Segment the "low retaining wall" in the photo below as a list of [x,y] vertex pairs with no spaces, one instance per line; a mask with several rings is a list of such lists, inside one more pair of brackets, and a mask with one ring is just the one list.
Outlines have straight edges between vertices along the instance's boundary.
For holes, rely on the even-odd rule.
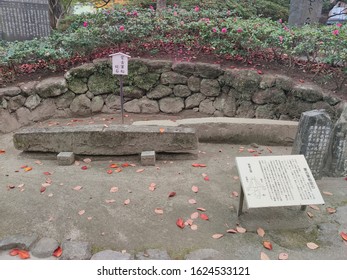
[[[340,115],[341,100],[323,92],[321,88],[313,84],[297,82],[287,76],[266,74],[261,76],[257,71],[249,70],[223,69],[218,65],[185,62],[177,63],[159,60],[131,59],[129,63],[129,74],[124,81],[125,111],[133,113],[152,114],[161,112],[171,114],[178,113],[183,110],[189,109],[217,117],[232,117],[289,120],[298,120],[302,112],[314,109],[325,109],[334,121]],[[33,81],[15,86],[0,89],[0,133],[6,133],[32,123],[50,118],[86,116],[99,113],[116,113],[121,107],[118,78],[112,75],[110,59],[101,59],[72,69],[66,73],[64,77],[49,78],[41,81]]]

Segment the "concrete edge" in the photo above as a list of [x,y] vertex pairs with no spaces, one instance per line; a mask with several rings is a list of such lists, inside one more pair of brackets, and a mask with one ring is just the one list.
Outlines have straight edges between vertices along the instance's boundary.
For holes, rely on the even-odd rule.
[[213,117],[209,118],[200,118],[182,119],[175,122],[168,120],[162,120],[140,121],[135,122],[131,125],[145,125],[168,126],[178,126],[194,128],[198,136],[199,142],[220,143],[241,144],[247,144],[256,143],[262,145],[276,145],[291,146],[294,141],[298,126],[298,122],[292,121],[273,120],[265,119],[230,118],[226,117]]

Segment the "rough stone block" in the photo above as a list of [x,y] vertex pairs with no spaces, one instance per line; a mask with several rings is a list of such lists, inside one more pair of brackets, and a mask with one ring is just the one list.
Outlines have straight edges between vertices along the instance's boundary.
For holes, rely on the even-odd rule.
[[143,151],[141,154],[141,164],[145,166],[154,166],[156,161],[156,158],[155,151]]
[[299,123],[298,130],[293,145],[292,154],[303,154],[305,157],[315,179],[320,179],[322,176],[322,172],[327,156],[331,136],[332,128],[332,123],[328,114],[323,110],[314,110],[302,113]]
[[132,256],[128,253],[123,253],[115,251],[109,250],[105,250],[94,254],[91,258],[91,260],[131,260],[132,258]]
[[108,127],[101,125],[85,125],[87,126],[64,127],[30,128],[25,128],[15,133],[13,138],[16,149],[26,151],[49,152],[59,152],[69,151],[75,154],[88,155],[124,155],[139,154],[143,151],[168,152],[183,152],[197,149],[198,142],[195,130],[191,128],[175,127],[145,126],[123,125],[111,125]]
[[91,257],[91,248],[90,244],[86,242],[74,241],[65,241],[62,245],[62,250],[63,252],[61,258],[63,260],[89,260]]
[[47,258],[53,255],[54,251],[58,248],[59,244],[55,239],[51,238],[43,237],[45,238],[41,238],[36,244],[31,251],[32,255],[39,258]]
[[61,152],[57,155],[58,165],[63,166],[65,166],[73,164],[75,160],[75,156],[73,152]]
[[0,250],[7,250],[15,248],[27,250],[29,250],[31,246],[35,243],[38,238],[37,234],[32,235],[28,235],[16,234],[18,235],[9,236],[5,238],[0,240]]

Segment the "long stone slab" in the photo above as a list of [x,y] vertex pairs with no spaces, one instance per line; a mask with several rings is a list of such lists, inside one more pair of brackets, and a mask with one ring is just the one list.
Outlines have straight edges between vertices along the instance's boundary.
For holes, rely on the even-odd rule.
[[194,150],[198,149],[198,139],[194,129],[190,128],[176,127],[150,126],[116,125],[111,125],[107,127],[100,125],[85,125],[87,126],[64,127],[30,128],[25,128],[15,133],[13,137],[14,147],[19,150],[31,152],[54,152],[59,153],[65,151],[73,152],[78,155],[124,155],[139,154],[143,151],[168,152],[182,152]]

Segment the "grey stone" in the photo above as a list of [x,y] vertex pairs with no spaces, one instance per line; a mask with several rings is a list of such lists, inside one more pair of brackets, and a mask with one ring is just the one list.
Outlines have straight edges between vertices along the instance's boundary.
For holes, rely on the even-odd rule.
[[10,114],[7,110],[0,109],[0,132],[3,133],[7,133],[13,131],[17,129],[21,126],[20,124],[15,117]]
[[[142,89],[132,86],[127,86],[123,87],[123,94],[125,98],[135,99],[142,98],[144,95],[144,91]],[[118,95],[120,95],[120,88],[118,87],[115,92]]]
[[189,77],[189,78],[187,82],[188,86],[188,88],[193,92],[198,92],[200,91],[200,87],[201,79],[197,77],[193,76]]
[[199,106],[199,112],[206,114],[212,115],[216,110],[214,106],[213,105],[213,101],[208,99],[206,99],[202,101],[201,102]]
[[24,104],[24,106],[30,109],[31,110],[35,109],[40,103],[41,102],[41,98],[36,94],[32,94],[34,95],[30,95],[26,100]]
[[215,79],[218,78],[222,73],[223,75],[223,71],[220,67],[220,65],[216,65],[205,63],[196,63],[195,67],[196,71],[195,75],[196,74],[203,78],[211,79]]
[[135,113],[139,113],[141,112],[140,103],[138,99],[134,99],[130,101],[129,101],[124,104],[124,109],[126,112]]
[[93,99],[95,96],[92,92],[88,91],[86,93],[86,97],[90,98],[88,99]]
[[323,1],[317,1],[313,0],[309,1],[295,0],[291,0],[290,3],[290,9],[288,23],[290,25],[298,26],[302,26],[306,24],[314,24],[318,23],[321,16]]
[[319,110],[313,110],[306,112],[302,113],[299,124],[292,150],[292,154],[302,154],[304,155],[313,175],[315,179],[320,179],[322,176],[322,172],[326,159],[330,141],[332,129],[332,123],[328,114],[323,111]]
[[36,94],[36,86],[38,83],[38,81],[31,81],[26,83],[25,83],[21,85],[20,84],[20,88],[23,94],[26,94],[24,95],[28,96]]
[[166,72],[162,73],[161,78],[161,83],[165,85],[172,84],[187,84],[187,82],[188,78],[185,76],[175,72],[170,71],[172,72]]
[[242,118],[254,118],[255,116],[255,109],[253,103],[249,101],[244,101],[240,103],[239,107],[238,107],[236,112],[236,116]]
[[172,94],[172,89],[169,87],[162,85],[158,85],[158,86],[153,89],[153,90],[148,93],[147,92],[147,97],[151,99],[159,99],[169,95]]
[[57,108],[62,109],[69,108],[76,95],[73,92],[69,91],[64,94],[56,99],[55,98],[55,103]]
[[53,116],[54,116],[56,108],[55,103],[53,99],[46,99],[42,101],[39,106],[34,109],[31,113],[31,117],[32,121],[39,121],[47,119]]
[[20,124],[24,126],[30,124],[31,122],[31,114],[30,110],[24,107],[21,107],[15,112],[16,116],[17,119]]
[[325,164],[324,171],[324,175],[338,177],[347,176],[347,107],[346,105],[339,119],[335,124],[333,128],[332,134]]
[[195,64],[190,62],[177,62],[179,63],[174,63],[172,66],[172,70],[179,73],[186,74],[194,74],[195,70]]
[[153,73],[148,73],[146,74],[134,76],[134,83],[137,87],[147,91],[151,89],[158,82],[160,75],[161,74]]
[[110,125],[107,129],[102,125],[90,125],[86,126],[66,127],[30,128],[26,128],[16,132],[13,138],[14,145],[17,149],[25,151],[50,152],[58,152],[69,151],[76,154],[99,155],[126,155],[139,154],[143,151],[170,152],[193,150],[197,149],[198,142],[194,129],[177,127],[164,127],[166,133],[161,133],[158,126]]
[[292,89],[294,96],[298,97],[305,101],[310,102],[316,102],[322,100],[323,100],[323,90],[319,87],[315,85],[311,84],[296,84]]
[[[101,71],[112,70],[112,59],[110,58],[98,58],[93,60],[93,64],[95,68],[95,71]],[[130,59],[129,62],[129,66],[133,64],[132,63]]]
[[281,104],[277,107],[276,112],[283,114],[289,115],[292,119],[299,119],[302,113],[308,111],[312,110],[312,103],[307,103],[292,97],[288,98],[285,103]]
[[102,112],[101,111],[104,105],[104,98],[103,100],[102,96],[95,96],[91,101],[91,109],[92,113]]
[[62,252],[61,259],[64,260],[89,260],[91,257],[91,248],[90,244],[86,242],[74,241],[64,241],[62,245]]
[[286,91],[290,91],[294,86],[295,83],[294,83],[293,79],[287,76],[281,75],[277,75],[276,78],[276,87],[277,87]]
[[233,95],[227,94],[222,94],[221,96],[217,97],[215,101],[214,102],[214,107],[218,110],[222,112],[224,116],[232,117],[236,115],[236,101]]
[[201,82],[200,89],[201,93],[207,96],[217,96],[220,94],[221,90],[221,88],[218,81],[213,79],[203,79]]
[[48,78],[41,81],[36,85],[36,90],[38,95],[42,98],[46,98],[58,96],[68,91],[67,83],[64,77],[54,77],[52,78]]
[[319,101],[317,102],[312,104],[312,109],[315,110],[324,110],[328,113],[332,120],[335,120],[337,115],[336,109],[327,103],[323,101]]
[[218,251],[213,249],[200,249],[192,252],[187,255],[186,255],[185,259],[188,260],[220,260],[224,259],[222,254]]
[[11,87],[0,88],[0,97],[7,96],[13,97],[19,95],[21,93],[21,89],[18,87],[13,86]]
[[141,109],[141,113],[149,114],[153,114],[158,113],[160,112],[159,107],[159,105],[157,101],[148,99],[147,97],[143,97],[143,98],[139,100],[139,104]]
[[280,89],[276,88],[270,88],[268,89],[267,89],[260,91],[257,92],[252,95],[252,101],[257,104],[261,104],[259,105],[270,103],[278,104],[282,103],[286,101],[286,97],[284,91]]
[[115,251],[109,250],[105,250],[94,254],[91,258],[91,260],[132,260],[132,258],[130,254],[128,253],[123,253]]
[[158,73],[160,74],[164,72],[168,72],[171,71],[172,63],[173,65],[172,61],[164,60],[158,60],[146,59],[142,59],[142,60],[147,66],[150,72]]
[[135,256],[136,259],[141,260],[171,260],[170,256],[168,255],[167,251],[163,250],[155,249],[149,249],[144,252],[137,253]]
[[341,102],[342,101],[338,98],[333,96],[328,95],[327,97],[326,94],[323,98],[323,100],[329,104],[329,105],[334,106]]
[[187,97],[191,95],[191,91],[189,90],[188,86],[184,85],[175,85],[173,91],[174,95],[178,97]]
[[255,116],[256,118],[265,119],[273,119],[274,117],[274,105],[272,104],[265,104],[267,105],[262,105],[257,107],[255,111]]
[[87,116],[91,114],[91,100],[85,95],[78,95],[72,102],[70,106],[71,111],[75,114],[81,116]]
[[225,84],[232,87],[238,91],[241,92],[246,93],[252,93],[257,91],[258,90],[261,79],[260,75],[255,71],[251,70],[238,70],[232,69],[234,70],[226,70],[224,73],[224,78]]
[[149,72],[148,66],[146,64],[142,59],[135,58],[131,58],[129,61],[128,66],[129,74],[132,75],[136,76],[145,74]]
[[32,255],[38,258],[47,258],[53,255],[54,251],[59,247],[59,244],[55,239],[51,238],[43,237],[45,238],[41,238],[34,246],[31,251]]
[[161,111],[165,113],[177,113],[181,112],[184,108],[184,102],[182,98],[178,97],[173,98],[169,97],[166,97],[159,100],[159,105],[160,111]]
[[73,78],[75,79],[68,80],[67,85],[68,83],[68,89],[77,94],[83,94],[87,92],[88,91],[88,87],[86,83],[80,78]]
[[206,96],[200,93],[196,93],[186,98],[185,103],[185,108],[188,109],[194,108],[199,106],[201,101],[202,101],[207,98],[206,97]]
[[275,86],[276,84],[276,76],[270,74],[266,74],[262,76],[261,79],[259,86],[259,88],[264,89],[270,88]]
[[105,101],[105,104],[104,108],[106,106],[109,111],[109,112],[113,112],[117,110],[121,109],[121,100],[120,96],[118,96],[111,94],[112,95],[108,95]]
[[100,73],[96,73],[90,76],[88,80],[88,87],[89,91],[93,93],[95,95],[99,95],[103,94],[112,93],[115,91],[116,87],[116,79],[112,74],[112,72],[110,68],[108,71],[104,70],[106,71]]
[[21,95],[16,95],[18,96],[12,97],[10,98],[8,102],[8,108],[10,112],[14,112],[15,111],[19,108],[23,106],[26,100],[26,98],[25,97]]
[[72,165],[75,161],[75,156],[73,152],[60,152],[57,156],[58,165],[61,166],[67,166]]
[[8,103],[6,99],[3,99],[0,103],[0,108],[1,106],[0,110],[2,108],[3,109],[7,109],[8,107]]
[[155,166],[156,158],[155,151],[143,151],[141,154],[141,165],[146,166]]
[[29,250],[36,241],[37,241],[38,237],[36,234],[31,235],[27,235],[17,234],[15,235],[9,236],[4,238],[0,240],[0,250],[7,250],[15,248],[26,250]]
[[65,77],[68,81],[69,80],[76,77],[81,78],[87,78],[92,75],[95,71],[95,65],[92,63],[86,63],[82,65],[71,69],[67,72],[65,73]]

